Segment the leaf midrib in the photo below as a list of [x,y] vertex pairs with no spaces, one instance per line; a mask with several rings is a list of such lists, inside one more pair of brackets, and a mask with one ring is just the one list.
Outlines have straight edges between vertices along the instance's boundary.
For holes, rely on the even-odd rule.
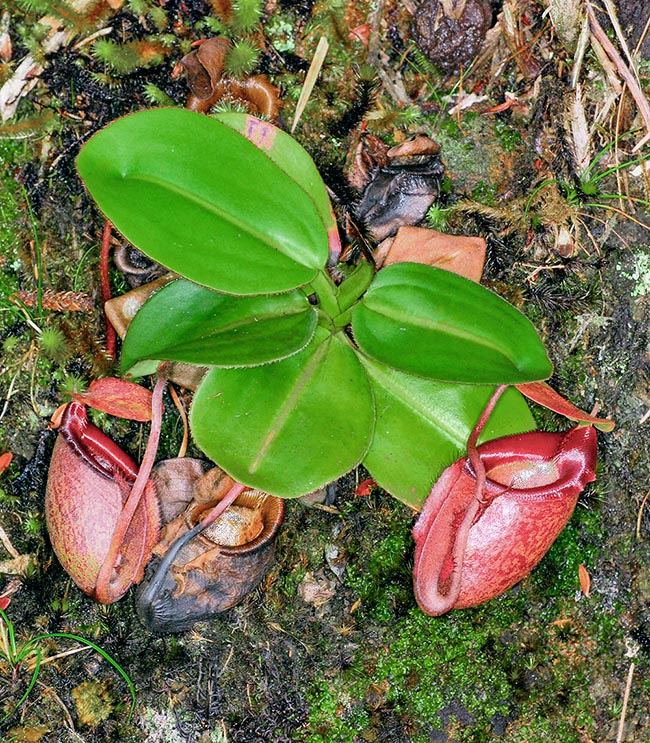
[[289,394],[269,422],[268,431],[259,449],[256,457],[251,463],[249,471],[252,475],[260,467],[266,453],[281,433],[287,420],[294,409],[308,384],[321,364],[322,360],[326,355],[333,340],[332,336],[328,336],[317,347],[297,378]]
[[508,360],[515,370],[520,370],[515,358],[501,346],[480,336],[444,322],[429,320],[406,314],[382,312],[366,303],[365,307],[366,311],[389,321],[425,330],[429,332],[438,332],[444,335],[470,341],[479,346],[497,353]]
[[248,224],[236,218],[230,213],[219,208],[216,204],[198,196],[194,193],[163,179],[152,176],[129,174],[123,174],[121,179],[155,185],[182,197],[198,205],[210,213],[228,223],[237,229],[241,230],[275,251],[289,258],[305,268],[314,268],[285,251],[283,242],[275,240],[266,233],[254,229]]

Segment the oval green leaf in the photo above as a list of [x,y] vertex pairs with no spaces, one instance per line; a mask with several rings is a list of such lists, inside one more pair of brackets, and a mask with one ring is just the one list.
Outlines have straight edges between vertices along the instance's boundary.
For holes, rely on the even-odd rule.
[[[467,438],[495,388],[491,386],[451,384],[430,380],[404,373],[362,357],[363,363],[369,376],[375,401],[376,419],[373,440],[363,462],[378,484],[396,497],[414,508],[420,508],[442,470],[466,452]],[[481,441],[535,429],[535,423],[523,397],[515,388],[509,388],[501,398],[481,436]]]
[[316,489],[340,477],[358,464],[368,448],[372,436],[374,416],[373,401],[366,372],[342,334],[332,335],[318,327],[312,342],[298,354],[266,366],[237,369],[215,369],[208,373],[195,395],[190,414],[191,427],[195,441],[204,452],[237,481],[281,497],[295,497]]
[[544,347],[531,323],[524,315],[501,298],[478,284],[448,271],[416,263],[396,263],[381,270],[353,312],[352,325],[355,340],[363,351],[373,358],[394,368],[428,378],[444,381],[479,384],[511,384],[546,379],[553,371]]
[[227,112],[215,115],[215,118],[243,135],[261,150],[310,196],[329,235],[333,233],[338,237],[337,224],[326,187],[314,162],[308,153],[291,135],[268,122],[244,113]]
[[287,291],[309,283],[328,259],[328,236],[316,206],[307,193],[255,145],[223,123],[187,110],[170,108],[144,111],[121,118],[94,135],[83,147],[77,161],[80,174],[102,211],[124,236],[152,258],[196,283],[233,294],[261,294]]
[[135,316],[128,329],[122,352],[122,367],[125,372],[141,359],[155,359],[219,367],[252,366],[282,359],[303,349],[313,336],[317,321],[317,312],[300,289],[288,293],[257,296],[234,296],[223,294],[184,280],[178,280],[168,284],[151,296]]

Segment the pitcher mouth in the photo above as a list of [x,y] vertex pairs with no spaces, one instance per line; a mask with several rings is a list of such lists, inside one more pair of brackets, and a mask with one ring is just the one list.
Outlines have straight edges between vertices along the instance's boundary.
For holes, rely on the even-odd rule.
[[[256,551],[263,545],[276,537],[284,517],[284,500],[257,490],[247,490],[240,494],[230,507],[212,524],[194,537],[210,549],[220,545],[224,555],[248,554]],[[244,524],[243,528],[250,531],[241,544],[229,542],[224,537],[231,529],[222,527],[232,508],[238,509],[237,514],[245,521],[247,514],[254,514],[250,524]],[[197,503],[188,509],[185,518],[186,525],[192,529],[219,503],[220,497],[205,503]],[[255,525],[259,521],[259,528]]]

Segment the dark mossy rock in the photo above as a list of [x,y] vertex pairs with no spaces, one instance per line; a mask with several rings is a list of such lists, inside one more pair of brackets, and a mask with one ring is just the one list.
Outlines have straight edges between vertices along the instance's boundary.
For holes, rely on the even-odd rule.
[[461,67],[466,66],[476,57],[483,43],[486,34],[492,23],[493,12],[489,0],[467,0],[464,4],[460,2],[453,3],[436,0],[425,0],[417,8],[411,27],[411,31],[414,41],[427,58],[442,71],[451,73],[460,71]]

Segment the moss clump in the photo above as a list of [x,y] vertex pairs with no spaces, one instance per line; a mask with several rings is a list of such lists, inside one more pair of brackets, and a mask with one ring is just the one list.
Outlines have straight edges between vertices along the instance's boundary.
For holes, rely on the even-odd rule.
[[110,681],[86,681],[73,688],[71,693],[75,703],[78,717],[80,723],[89,727],[95,727],[108,718],[114,709],[114,701],[112,697]]
[[370,715],[367,710],[358,704],[359,698],[356,694],[360,691],[355,685],[341,679],[319,679],[313,685],[309,694],[312,702],[307,725],[309,732],[302,732],[293,739],[308,743],[352,743],[358,739],[358,735],[368,727]]
[[413,603],[410,587],[410,568],[407,557],[410,544],[410,525],[405,521],[404,528],[400,532],[388,535],[368,558],[356,562],[348,568],[347,584],[358,594],[364,612],[377,621],[391,622],[394,617],[396,609],[400,605]]

